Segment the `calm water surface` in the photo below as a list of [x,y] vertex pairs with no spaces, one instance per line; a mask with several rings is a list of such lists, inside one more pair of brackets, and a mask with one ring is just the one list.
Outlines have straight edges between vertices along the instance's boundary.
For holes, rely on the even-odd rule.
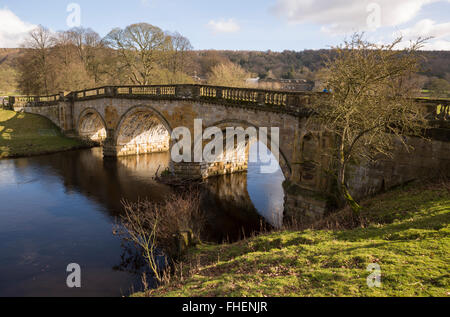
[[[113,225],[122,211],[121,202],[123,198],[133,201],[139,198],[160,201],[170,193],[171,189],[155,182],[153,178],[159,166],[168,167],[169,153],[128,157],[113,161],[103,160],[100,148],[37,157],[8,160],[0,160],[0,296],[116,296],[127,295],[134,290],[141,290],[140,275],[130,268],[127,249],[122,246],[120,239],[112,234]],[[225,176],[208,180],[204,186],[206,193],[202,208],[207,212],[208,223],[205,234],[210,241],[234,240],[259,228],[264,221],[277,227],[282,221],[282,212],[284,196],[281,185],[283,178],[281,171],[269,175],[260,173],[258,164],[250,164],[248,173]],[[69,289],[66,285],[66,268],[69,263],[79,263],[82,270],[82,289]]]

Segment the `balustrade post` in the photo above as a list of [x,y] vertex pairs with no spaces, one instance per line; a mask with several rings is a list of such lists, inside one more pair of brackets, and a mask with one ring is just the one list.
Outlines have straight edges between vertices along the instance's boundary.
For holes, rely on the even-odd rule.
[[258,92],[257,99],[258,105],[265,105],[266,99],[266,94],[263,92]]
[[113,87],[105,87],[105,95],[109,97],[113,97],[115,94],[115,88]]
[[178,85],[176,86],[175,87],[175,97],[179,98],[183,98],[184,97],[183,94],[184,96],[183,91],[184,90],[183,87],[184,86]]
[[188,99],[192,98],[192,90],[190,85],[178,85],[176,86],[175,87],[175,96],[178,98],[184,99]]
[[216,88],[216,98],[221,99],[223,98],[223,92],[222,88]]
[[289,94],[288,96],[287,94],[286,105],[290,107],[294,107],[298,106],[297,101],[297,99],[295,95],[291,94]]
[[425,104],[426,111],[427,115],[428,118],[432,120],[436,120],[438,116],[437,109],[437,105]]
[[198,99],[200,96],[200,86],[195,85],[193,86],[192,87],[192,96],[194,99]]

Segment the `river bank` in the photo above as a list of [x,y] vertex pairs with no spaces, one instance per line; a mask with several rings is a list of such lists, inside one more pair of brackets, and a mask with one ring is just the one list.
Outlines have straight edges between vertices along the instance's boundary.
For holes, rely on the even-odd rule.
[[18,113],[13,111],[0,109],[0,159],[11,158],[25,157],[48,154],[71,150],[92,147],[83,141],[66,137],[60,132],[59,128],[46,118],[38,115],[25,113]]
[[[214,245],[201,245],[192,250],[183,264],[183,272],[170,283],[155,290],[135,294],[136,297],[214,297],[241,296],[250,297],[273,296],[277,297],[332,296],[449,296],[450,278],[448,274],[448,255],[450,251],[450,183],[446,181],[434,184],[411,184],[367,200],[362,203],[364,209],[359,220],[355,221],[347,209],[315,224],[313,229],[299,231],[289,230],[264,234],[232,244]],[[381,276],[381,284],[376,287],[376,279],[368,281],[370,273]],[[381,270],[368,272],[368,268]]]

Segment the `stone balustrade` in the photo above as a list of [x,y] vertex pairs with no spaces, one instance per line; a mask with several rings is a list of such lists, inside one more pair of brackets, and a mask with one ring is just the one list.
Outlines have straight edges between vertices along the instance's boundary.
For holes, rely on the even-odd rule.
[[59,95],[43,96],[14,96],[10,97],[10,100],[13,105],[26,106],[36,106],[38,105],[43,106],[48,105],[52,103],[56,103],[61,100],[60,99],[60,95],[58,94]]
[[427,110],[427,117],[429,120],[436,121],[450,121],[450,100],[441,100],[421,99],[416,99],[425,106]]
[[267,107],[275,110],[292,113],[300,113],[306,111],[306,106],[327,95],[323,93],[299,92],[276,91],[254,89],[199,85],[155,85],[153,86],[112,86],[102,87],[73,92],[66,95],[62,93],[50,96],[19,96],[13,97],[15,106],[38,107],[45,106],[60,101],[81,101],[100,98],[121,98],[144,99],[156,99],[197,100],[206,102],[254,107]]
[[[61,101],[80,101],[101,98],[121,98],[144,99],[154,99],[197,100],[212,103],[248,107],[269,108],[273,111],[277,111],[300,115],[310,115],[313,107],[323,98],[327,97],[328,93],[314,92],[295,92],[255,89],[226,87],[202,85],[189,85],[164,85],[142,86],[109,86],[73,92],[67,94],[61,93],[57,95],[45,96],[18,96],[12,97],[12,103],[17,107],[38,107],[51,105]],[[417,101],[427,107],[428,119],[436,121],[450,121],[450,100],[439,100],[418,98]]]

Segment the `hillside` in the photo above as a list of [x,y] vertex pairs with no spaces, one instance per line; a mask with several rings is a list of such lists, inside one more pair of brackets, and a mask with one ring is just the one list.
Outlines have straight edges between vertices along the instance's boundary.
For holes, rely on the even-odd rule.
[[[449,256],[450,252],[450,182],[437,184],[412,184],[367,200],[363,204],[364,210],[361,216],[363,225],[352,229],[331,231],[327,230],[285,231],[265,234],[229,245],[202,245],[195,249],[185,263],[200,263],[192,266],[190,274],[184,269],[184,278],[179,278],[167,286],[147,293],[139,293],[134,296],[175,297],[246,296],[250,297],[273,296],[277,297],[292,296],[298,297],[325,296],[450,296]],[[368,264],[379,264],[381,271],[381,287],[367,287]],[[353,223],[345,210],[316,225],[322,227],[337,223],[346,226]]]
[[16,59],[21,53],[21,49],[10,49],[0,48],[0,95],[6,95],[17,94],[18,90],[17,86],[16,79],[17,72],[15,68]]
[[[306,50],[301,52],[289,51],[280,52],[230,51],[216,51],[228,58],[233,62],[239,64],[245,69],[262,77],[266,76],[270,69],[277,78],[304,77],[308,77],[311,72],[315,72],[323,67],[323,56],[330,56],[330,50]],[[421,51],[423,57],[422,70],[421,74],[430,77],[436,77],[445,79],[450,82],[450,51]]]
[[14,63],[16,58],[21,54],[22,50],[23,49],[16,49],[0,48],[0,65],[2,66],[6,65],[11,66],[13,66]]

